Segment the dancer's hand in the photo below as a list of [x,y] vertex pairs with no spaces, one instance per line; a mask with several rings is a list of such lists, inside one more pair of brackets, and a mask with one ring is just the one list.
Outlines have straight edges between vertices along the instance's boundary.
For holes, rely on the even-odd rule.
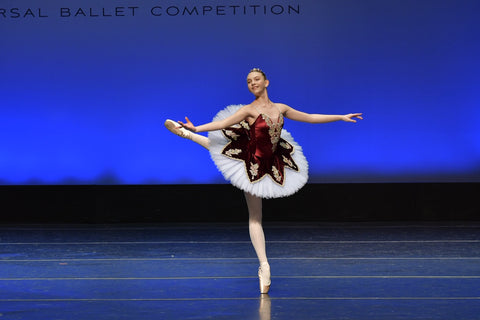
[[354,119],[352,118],[356,118],[362,120],[363,120],[362,113],[353,113],[345,115],[342,118],[342,120],[348,122],[352,122],[356,123],[357,121]]
[[182,121],[178,121],[179,124],[186,129],[193,132],[196,132],[196,129],[192,122],[187,118],[189,117],[185,117],[186,122],[184,124]]

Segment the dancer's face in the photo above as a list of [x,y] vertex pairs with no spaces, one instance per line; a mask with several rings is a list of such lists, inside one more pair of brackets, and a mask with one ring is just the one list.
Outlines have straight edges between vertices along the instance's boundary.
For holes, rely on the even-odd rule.
[[247,83],[249,91],[256,96],[258,96],[262,94],[264,90],[268,87],[269,81],[265,79],[265,77],[259,72],[252,72],[248,74],[247,79]]

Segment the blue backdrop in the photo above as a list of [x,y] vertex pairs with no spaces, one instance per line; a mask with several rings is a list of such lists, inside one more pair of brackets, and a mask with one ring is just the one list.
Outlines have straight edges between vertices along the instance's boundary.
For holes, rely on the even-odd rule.
[[246,86],[246,75],[251,67],[261,67],[270,78],[269,98],[307,112],[333,114],[364,112],[365,120],[357,124],[335,123],[316,125],[287,121],[285,127],[303,147],[311,168],[310,182],[387,182],[480,181],[480,129],[476,117],[480,100],[480,42],[480,1],[456,0],[164,0],[151,1],[85,0],[5,1],[0,2],[0,135],[0,184],[88,184],[215,183],[224,181],[204,148],[170,134],[162,125],[166,118],[180,120],[186,115],[196,124],[208,123],[218,110],[230,104],[250,103],[253,99]]

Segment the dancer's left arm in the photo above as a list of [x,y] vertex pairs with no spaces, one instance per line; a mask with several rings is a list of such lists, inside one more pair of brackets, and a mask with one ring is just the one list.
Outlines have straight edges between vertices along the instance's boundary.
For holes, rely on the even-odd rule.
[[351,122],[355,123],[357,119],[363,120],[362,113],[353,113],[342,115],[313,114],[302,112],[294,109],[286,105],[282,104],[280,107],[285,117],[292,120],[310,123],[326,123],[343,120],[341,121]]

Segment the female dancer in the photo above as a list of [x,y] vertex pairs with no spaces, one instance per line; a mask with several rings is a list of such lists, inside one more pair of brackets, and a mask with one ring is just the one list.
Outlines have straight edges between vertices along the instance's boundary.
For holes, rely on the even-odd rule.
[[[249,91],[255,96],[255,100],[247,105],[230,106],[219,112],[212,122],[195,127],[186,116],[186,122],[166,120],[165,125],[170,131],[180,136],[194,141],[209,150],[213,160],[226,179],[234,185],[244,191],[249,213],[249,228],[250,238],[260,263],[258,274],[261,294],[268,293],[271,284],[270,275],[270,268],[266,254],[264,233],[262,226],[262,198],[275,198],[287,196],[297,192],[308,180],[308,164],[300,147],[283,127],[283,118],[310,123],[324,123],[342,120],[348,122],[356,122],[355,118],[362,119],[362,113],[356,113],[341,115],[310,114],[298,111],[284,104],[272,102],[268,96],[267,89],[269,82],[264,72],[257,68],[253,68],[247,76],[247,83]],[[208,138],[196,133],[209,131]]]

